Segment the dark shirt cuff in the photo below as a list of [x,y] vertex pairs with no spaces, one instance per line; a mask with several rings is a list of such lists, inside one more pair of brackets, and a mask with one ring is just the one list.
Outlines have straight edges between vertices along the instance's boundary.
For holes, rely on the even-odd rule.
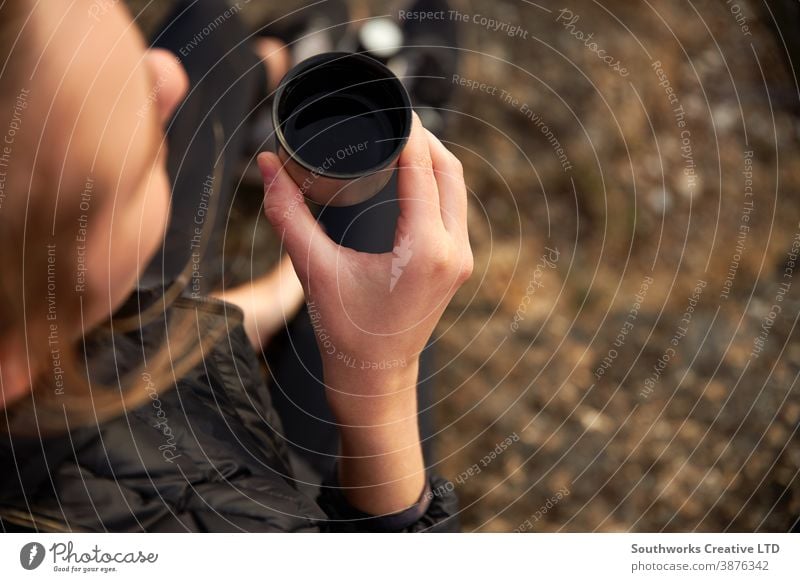
[[320,503],[332,519],[338,521],[340,526],[344,522],[352,527],[338,527],[334,525],[331,529],[377,532],[401,532],[418,522],[426,515],[433,499],[431,488],[430,479],[426,476],[424,488],[415,504],[397,513],[377,516],[365,513],[349,504],[338,481],[338,471],[335,467],[332,475],[323,483],[320,498]]

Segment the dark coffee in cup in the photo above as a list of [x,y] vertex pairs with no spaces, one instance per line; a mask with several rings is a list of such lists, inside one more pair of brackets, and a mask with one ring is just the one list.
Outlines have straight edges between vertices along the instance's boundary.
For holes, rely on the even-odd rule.
[[370,57],[354,53],[326,53],[306,60],[296,66],[285,76],[277,90],[273,106],[273,116],[278,152],[287,170],[307,198],[319,204],[337,206],[348,206],[364,201],[380,191],[390,179],[400,153],[407,141],[411,127],[411,107],[408,95],[402,84],[390,70]]

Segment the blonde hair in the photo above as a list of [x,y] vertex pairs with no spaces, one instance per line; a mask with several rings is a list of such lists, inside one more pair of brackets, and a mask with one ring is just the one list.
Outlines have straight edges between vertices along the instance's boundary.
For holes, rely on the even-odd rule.
[[[192,310],[180,310],[178,315],[168,320],[164,314],[189,280],[190,265],[159,301],[145,312],[122,318],[112,318],[76,341],[70,340],[76,330],[81,330],[85,303],[97,299],[75,292],[77,253],[76,226],[81,215],[90,217],[99,204],[79,210],[77,205],[55,207],[57,176],[50,176],[38,164],[34,175],[32,155],[26,156],[31,140],[24,132],[25,88],[20,86],[20,63],[35,51],[30,50],[31,34],[21,34],[26,16],[27,0],[6,0],[0,9],[0,130],[16,126],[7,177],[0,192],[0,343],[14,341],[24,346],[32,393],[5,410],[5,423],[0,422],[0,429],[16,433],[40,433],[60,431],[103,420],[140,405],[153,393],[169,388],[201,360],[204,350],[220,338],[227,326],[219,323],[207,329],[197,327],[208,325]],[[164,322],[165,340],[144,364],[117,377],[115,382],[100,384],[94,381],[85,348],[88,343],[113,346],[115,334],[135,331],[159,319]],[[83,185],[60,183],[60,189],[80,191]],[[219,166],[214,184],[219,187],[222,170]],[[223,143],[217,123],[217,146]]]

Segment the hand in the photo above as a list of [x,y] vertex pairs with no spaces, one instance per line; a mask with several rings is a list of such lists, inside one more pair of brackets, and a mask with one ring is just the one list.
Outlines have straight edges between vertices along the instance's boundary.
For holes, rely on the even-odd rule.
[[409,363],[417,358],[454,293],[471,274],[473,262],[467,231],[467,199],[461,164],[432,134],[423,128],[415,114],[410,139],[399,160],[398,198],[400,210],[392,253],[374,254],[358,252],[335,244],[324,232],[303,202],[302,194],[273,154],[260,154],[259,162],[266,188],[265,211],[267,218],[281,236],[303,286],[326,371],[337,372],[343,368],[383,370]]

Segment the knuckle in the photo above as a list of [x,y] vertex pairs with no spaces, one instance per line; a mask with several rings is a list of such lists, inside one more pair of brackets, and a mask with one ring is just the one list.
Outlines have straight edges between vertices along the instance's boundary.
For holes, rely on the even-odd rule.
[[266,203],[264,209],[264,213],[267,219],[273,226],[278,227],[282,225],[285,219],[285,215],[286,213],[283,207],[279,205]]
[[420,151],[413,154],[410,159],[410,165],[414,168],[419,170],[428,171],[432,171],[432,161],[429,152],[425,151]]
[[465,255],[461,265],[459,274],[458,278],[460,283],[467,281],[473,273],[474,269],[474,259],[471,250],[468,250]]
[[445,273],[450,270],[452,262],[452,253],[448,245],[441,241],[437,241],[430,245],[427,253],[426,260],[429,270],[433,274],[440,275]]

